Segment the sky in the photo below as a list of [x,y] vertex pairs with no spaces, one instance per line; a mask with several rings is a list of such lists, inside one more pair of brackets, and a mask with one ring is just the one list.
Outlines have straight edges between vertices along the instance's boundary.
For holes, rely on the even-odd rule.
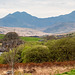
[[75,11],[75,0],[0,0],[0,18],[4,17],[5,16],[10,13],[13,13],[17,11],[23,12],[24,11],[34,16],[41,18],[54,17],[55,16],[67,14],[73,12],[71,11]]

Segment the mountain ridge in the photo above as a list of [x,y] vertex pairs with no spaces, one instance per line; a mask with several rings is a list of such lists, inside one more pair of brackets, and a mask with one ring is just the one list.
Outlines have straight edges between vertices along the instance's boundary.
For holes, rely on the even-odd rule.
[[[71,32],[73,28],[74,30],[75,26],[75,11],[70,12],[72,13],[67,14],[54,17],[43,18],[39,18],[31,15],[25,12],[18,12],[18,11],[12,14],[9,14],[6,16],[0,19],[0,26],[3,27],[18,27],[29,28],[41,30],[42,28],[43,32],[52,33],[59,33],[62,31],[64,32],[62,33],[70,31],[70,28],[71,28]],[[69,30],[66,31],[65,27],[68,29],[69,26]],[[72,28],[70,27],[72,26]]]

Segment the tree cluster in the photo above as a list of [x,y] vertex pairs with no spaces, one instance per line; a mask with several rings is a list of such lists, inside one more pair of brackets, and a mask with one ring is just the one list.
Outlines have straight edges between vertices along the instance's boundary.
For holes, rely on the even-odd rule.
[[[37,62],[36,63],[46,62],[61,61],[66,61],[75,60],[75,37],[68,37],[60,39],[54,40],[56,39],[52,40],[45,41],[39,42],[26,42],[26,43],[21,45],[16,48],[17,52],[16,54],[18,55],[15,55],[19,57],[15,60],[17,61],[18,59],[20,63]],[[0,60],[0,62],[6,61],[5,60],[1,55]],[[4,55],[4,54],[5,53],[1,54]]]

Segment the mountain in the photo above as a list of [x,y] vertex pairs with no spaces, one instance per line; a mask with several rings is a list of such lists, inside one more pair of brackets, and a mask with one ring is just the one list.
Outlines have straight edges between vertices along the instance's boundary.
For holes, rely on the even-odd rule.
[[69,14],[63,15],[56,17],[54,17],[53,21],[54,19],[54,24],[50,25],[45,31],[44,29],[44,32],[51,33],[63,33],[68,32],[75,31],[75,11],[73,11],[73,12]]
[[44,32],[51,33],[62,33],[69,32],[75,30],[75,11],[74,11],[70,13],[65,15],[62,15],[54,17],[43,18],[39,18],[31,15],[25,12],[16,12],[12,14],[8,14],[8,15],[0,19],[0,27],[18,27],[29,28],[41,30]]

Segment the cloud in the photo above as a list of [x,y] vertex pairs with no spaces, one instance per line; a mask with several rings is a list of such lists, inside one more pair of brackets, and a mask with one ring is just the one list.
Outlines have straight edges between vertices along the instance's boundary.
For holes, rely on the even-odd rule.
[[9,13],[12,13],[18,11],[25,11],[33,15],[33,16],[42,17],[46,17],[55,16],[63,14],[66,14],[74,10],[75,10],[75,0],[0,0],[0,17],[2,17]]

